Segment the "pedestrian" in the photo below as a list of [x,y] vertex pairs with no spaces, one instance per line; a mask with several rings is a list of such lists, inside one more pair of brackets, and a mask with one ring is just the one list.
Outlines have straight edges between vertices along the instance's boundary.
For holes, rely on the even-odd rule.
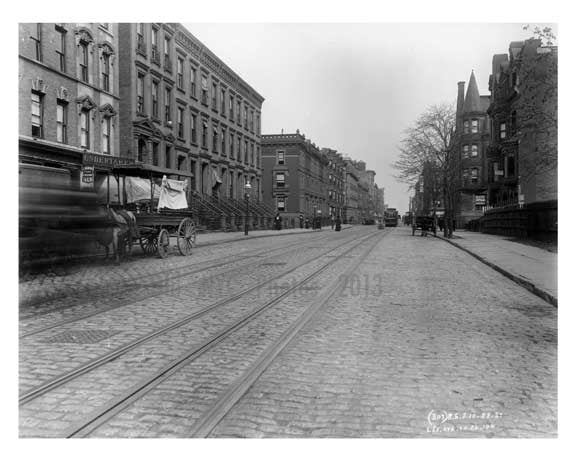
[[335,221],[335,231],[341,231],[341,220],[340,216],[338,216]]
[[276,230],[281,230],[282,226],[281,224],[282,220],[282,219],[279,212],[278,212],[275,217],[274,219],[275,225]]
[[333,231],[335,224],[335,220],[333,215],[331,215],[331,228]]
[[301,230],[304,226],[304,219],[303,215],[300,214],[299,217],[299,223]]

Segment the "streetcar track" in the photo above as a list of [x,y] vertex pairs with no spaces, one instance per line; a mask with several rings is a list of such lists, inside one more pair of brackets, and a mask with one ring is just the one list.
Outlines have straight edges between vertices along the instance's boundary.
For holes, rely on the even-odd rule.
[[[78,304],[78,300],[73,300],[66,304],[61,304],[52,308],[45,309],[40,313],[32,313],[29,315],[21,315],[19,319],[21,321],[35,319],[47,314],[74,306]],[[66,293],[59,293],[54,295],[35,300],[32,302],[24,302],[20,303],[20,308],[32,308],[37,307],[44,303],[49,303],[64,299],[69,295]],[[254,249],[245,251],[233,256],[234,260],[221,263],[214,264],[207,267],[199,268],[192,273],[219,267],[223,265],[233,263],[247,256],[251,258],[261,257],[265,252],[260,253],[256,255],[250,255]],[[95,293],[99,294],[98,290],[102,290],[102,286],[86,288],[83,292],[84,298],[89,299],[91,295]],[[153,280],[159,276],[166,278],[166,270],[159,270],[145,275]],[[126,287],[124,284],[115,291],[106,296],[111,296],[125,291]],[[279,249],[285,249],[300,245],[298,243],[285,246]],[[179,266],[176,270],[186,269],[187,266]],[[206,263],[211,261],[210,260],[203,262]]]
[[[122,395],[112,399],[107,404],[91,413],[80,422],[75,424],[63,437],[84,437],[89,434],[156,387],[160,383],[218,344],[226,339],[234,332],[238,330],[268,309],[277,304],[283,299],[335,264],[336,260],[331,259],[302,280],[273,298],[265,302],[218,332],[170,362],[152,375],[133,386]],[[271,361],[292,338],[299,331],[324,303],[320,303],[309,316],[304,314],[297,323],[299,328],[289,327],[289,334],[283,334],[280,341],[282,347],[272,354],[266,353],[265,358]],[[345,251],[342,255],[348,254],[373,237],[387,235],[380,232],[373,232]],[[377,238],[375,243],[358,258],[358,262],[348,269],[346,273],[351,273],[381,239]],[[326,302],[332,297],[343,281],[339,277],[336,283],[331,285],[327,296],[323,295]],[[215,418],[210,413],[205,422],[197,428],[196,432],[200,432],[206,425],[211,426]],[[258,366],[255,370],[260,370],[254,380],[266,369]],[[310,311],[306,309],[305,313]],[[218,411],[218,415],[222,412]]]
[[[148,299],[181,289],[183,287],[167,287],[169,288],[160,289],[151,293],[145,293],[138,296],[133,296],[129,300],[117,299],[110,301],[100,300],[100,304],[107,304],[106,308],[96,308],[87,313],[74,316],[68,319],[61,320],[20,334],[18,339],[21,339],[39,334],[49,330],[82,320]],[[241,253],[234,261],[225,261],[207,266],[198,268],[179,274],[170,274],[170,276],[166,276],[164,281],[158,282],[159,286],[165,285],[167,280],[172,281],[184,278],[194,274],[210,270],[227,265],[234,264],[246,259],[245,253]],[[263,258],[267,259],[276,258],[293,252],[286,248],[302,247],[302,243],[297,243],[280,248],[282,252],[278,254],[266,256],[265,255],[270,253],[269,249],[257,255],[249,256],[251,258]],[[125,287],[107,296],[113,298],[121,293],[125,293],[126,289]],[[45,312],[32,318],[36,320],[51,312]],[[237,266],[223,273],[223,274],[236,271]],[[57,311],[63,310],[67,308],[55,307],[52,312]],[[66,307],[78,307],[76,305]]]
[[[180,327],[196,319],[217,308],[230,303],[238,299],[247,294],[257,290],[261,287],[285,276],[312,262],[322,256],[336,250],[331,248],[319,256],[314,256],[308,259],[303,263],[297,265],[267,279],[257,283],[241,291],[206,306],[197,311],[123,345],[72,370],[55,377],[32,389],[22,394],[19,398],[19,404],[24,405],[54,389],[95,369],[118,358],[141,345],[150,341],[155,338]],[[376,232],[361,240],[362,242],[374,235],[382,233]],[[334,263],[338,258],[329,260],[326,266]],[[347,250],[345,254],[352,250]],[[353,247],[356,248],[359,244]]]

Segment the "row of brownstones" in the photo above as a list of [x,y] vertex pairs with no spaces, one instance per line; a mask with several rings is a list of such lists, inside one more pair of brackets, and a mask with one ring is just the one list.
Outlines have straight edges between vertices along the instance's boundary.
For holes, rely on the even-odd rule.
[[[550,238],[555,235],[557,226],[557,165],[558,157],[557,134],[557,76],[558,50],[556,46],[544,46],[540,39],[510,42],[508,54],[495,54],[492,60],[492,72],[489,78],[489,95],[480,95],[474,73],[470,77],[466,91],[464,82],[458,82],[455,131],[453,146],[456,170],[456,178],[454,204],[456,225],[499,234]],[[424,176],[421,184],[417,185],[415,201],[431,204],[433,199],[425,194],[426,187]]]
[[[361,222],[379,213],[383,206],[383,191],[374,182],[375,171],[367,170],[364,162],[356,162],[329,149],[319,149],[300,134],[263,136],[261,130],[263,97],[241,78],[182,25],[175,23],[26,23],[19,26],[19,158],[20,164],[32,164],[69,171],[70,182],[101,191],[107,187],[107,200],[123,202],[122,193],[110,196],[110,171],[121,166],[140,166],[146,173],[178,179],[189,179],[189,197],[217,214],[242,214],[245,194],[249,193],[253,212],[269,216],[278,211],[291,216],[339,215],[353,222]],[[225,221],[215,220],[215,227]]]

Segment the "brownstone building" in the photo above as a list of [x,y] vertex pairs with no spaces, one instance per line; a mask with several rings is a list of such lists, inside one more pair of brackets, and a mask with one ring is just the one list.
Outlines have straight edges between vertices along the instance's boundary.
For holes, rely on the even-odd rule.
[[121,162],[119,110],[118,29],[114,23],[28,23],[19,25],[19,162],[60,168],[70,172],[72,184],[93,187],[94,172],[105,171],[113,164]]
[[233,208],[232,201],[242,199],[246,182],[251,184],[251,198],[257,201],[261,200],[261,109],[264,98],[251,87],[181,24],[140,23],[119,25],[119,37],[122,44],[120,66],[121,126],[122,132],[121,149],[123,154],[145,164],[151,165],[171,176],[192,176],[192,189],[204,196],[232,199],[227,203]]

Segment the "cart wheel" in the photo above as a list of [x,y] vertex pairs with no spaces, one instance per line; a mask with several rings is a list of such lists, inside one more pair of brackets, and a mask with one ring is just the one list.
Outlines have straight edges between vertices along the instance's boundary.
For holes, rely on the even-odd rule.
[[194,222],[191,218],[184,218],[180,223],[178,228],[177,239],[177,243],[178,249],[181,255],[186,256],[190,255],[195,244],[196,238],[196,228]]
[[158,255],[162,258],[163,258],[167,257],[169,249],[170,239],[168,231],[165,229],[161,229],[158,235]]
[[141,235],[139,241],[140,241],[140,245],[142,249],[146,256],[150,256],[155,255],[158,251],[158,240],[157,236],[151,233],[147,233],[149,234]]

